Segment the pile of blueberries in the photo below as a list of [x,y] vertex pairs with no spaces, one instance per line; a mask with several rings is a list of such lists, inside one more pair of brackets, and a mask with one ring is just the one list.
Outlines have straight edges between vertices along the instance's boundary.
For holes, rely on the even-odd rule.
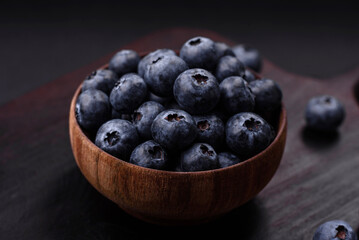
[[184,43],[178,54],[170,49],[158,49],[141,58],[138,53],[132,50],[122,50],[115,54],[110,61],[107,69],[101,69],[94,72],[84,80],[80,94],[77,100],[75,114],[80,127],[93,138],[94,143],[100,148],[118,158],[143,167],[173,171],[201,171],[226,167],[243,161],[257,154],[269,146],[276,136],[276,128],[281,108],[282,92],[278,84],[271,79],[259,78],[256,73],[261,70],[261,59],[258,50],[241,45],[230,47],[224,43],[214,41],[205,37],[198,36],[190,39]]

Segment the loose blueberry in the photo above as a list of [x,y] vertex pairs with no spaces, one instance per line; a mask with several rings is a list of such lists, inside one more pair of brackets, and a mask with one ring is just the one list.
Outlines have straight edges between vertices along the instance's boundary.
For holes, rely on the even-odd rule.
[[219,167],[218,159],[217,155],[215,151],[209,144],[203,143],[195,143],[195,144],[181,153],[180,163],[180,167],[182,171],[190,172],[199,171],[203,171],[208,170],[215,169]]
[[233,47],[232,48],[233,51],[238,59],[246,66],[250,68],[256,72],[260,72],[262,67],[262,60],[258,50],[252,47],[246,45],[240,44]]
[[139,61],[138,68],[138,74],[142,77],[144,77],[145,72],[148,66],[159,57],[166,55],[169,55],[176,56],[176,54],[173,50],[169,49],[158,49],[152,52],[151,52]]
[[242,160],[237,156],[234,154],[230,152],[220,152],[218,155],[218,159],[220,168],[222,168],[234,165],[235,164],[242,162],[244,160]]
[[94,89],[90,89],[81,93],[78,98],[76,104],[75,111],[75,115],[78,122],[81,127],[87,131],[92,132],[96,132],[99,127],[105,122],[110,119],[111,115],[111,108],[109,103],[108,96],[103,92],[99,90]]
[[220,59],[221,57],[229,55],[230,56],[234,56],[235,58],[235,55],[233,51],[226,43],[220,42],[215,42],[215,47],[217,55],[217,59]]
[[160,170],[164,170],[168,167],[169,163],[169,159],[168,159],[166,151],[161,147],[161,145],[152,140],[149,140],[137,146],[133,151],[130,157],[130,158],[129,162],[136,165],[148,168],[156,169]]
[[200,114],[207,113],[215,108],[220,98],[220,92],[218,83],[215,77],[209,72],[203,69],[189,69],[178,76],[175,82],[173,89],[174,96],[178,104],[185,110],[192,114]]
[[195,139],[197,135],[197,129],[194,121],[191,115],[184,111],[175,109],[169,109],[171,110],[166,110],[158,114],[154,120],[151,127],[151,131],[153,139],[164,147],[169,150],[183,149],[187,147],[192,144]]
[[356,234],[348,223],[342,220],[334,220],[323,223],[316,230],[313,237],[313,240],[357,240],[357,236]]
[[255,96],[255,111],[259,113],[259,114],[267,112],[271,112],[275,111],[281,107],[282,99],[282,93],[281,89],[278,84],[274,81],[270,79],[259,79],[249,83],[249,85],[248,85],[252,92]]
[[242,112],[244,113],[239,113],[231,117],[226,124],[226,142],[228,147],[241,158],[249,158],[257,154],[266,148],[274,140],[275,134],[272,127],[261,117],[254,113],[246,112]]
[[165,97],[169,97],[173,96],[173,85],[178,75],[188,69],[187,63],[179,57],[174,55],[160,55],[151,62],[145,70],[144,79],[150,90],[154,93],[159,96]]
[[114,71],[107,69],[101,69],[95,71],[90,74],[92,75],[87,76],[83,83],[82,87],[82,91],[85,91],[89,89],[95,89],[100,90],[107,94],[111,94],[110,93],[115,84],[118,79],[117,75]]
[[140,58],[137,52],[133,50],[122,50],[118,52],[117,52],[112,58],[109,63],[109,69],[112,70],[117,73],[118,76],[120,77],[126,73],[137,72],[137,67],[140,60]]
[[199,36],[188,40],[180,49],[180,56],[187,64],[191,68],[203,68],[207,70],[213,70],[215,67],[218,60],[217,55],[215,44],[211,39],[204,37]]
[[220,57],[216,70],[216,77],[219,82],[223,81],[226,78],[232,76],[243,76],[245,71],[245,67],[244,64],[235,57],[231,56],[225,56],[221,58]]
[[113,108],[120,113],[131,113],[140,106],[146,97],[147,93],[147,86],[143,79],[138,75],[133,73],[129,73],[122,76],[118,82],[116,82],[115,86],[111,92],[110,97],[110,102]]
[[241,77],[237,76],[233,76],[225,79],[220,83],[220,89],[221,97],[220,104],[221,108],[231,115],[241,112],[250,112],[254,110],[255,102],[255,98],[250,90],[246,81]]
[[324,131],[335,131],[341,124],[344,120],[345,116],[345,110],[343,105],[339,101],[339,100],[332,96],[326,95],[322,95],[320,96],[314,97],[308,101],[305,112],[305,117],[307,126],[315,130]]
[[222,120],[220,118],[213,114],[209,115],[201,115],[193,116],[194,119],[198,130],[198,134],[196,140],[196,142],[200,142],[207,143],[216,149],[220,148],[222,145],[225,137],[224,124]]
[[96,136],[95,143],[99,148],[112,155],[126,161],[128,160],[134,148],[138,145],[139,141],[139,137],[135,126],[130,122],[126,120],[118,119],[113,119],[103,124],[99,129]]
[[148,102],[144,102],[137,110],[136,109],[133,115],[133,122],[136,127],[138,133],[142,140],[148,140],[152,138],[151,130],[151,126],[156,116],[161,112],[165,110],[165,108],[160,104],[156,102],[152,101],[146,101]]

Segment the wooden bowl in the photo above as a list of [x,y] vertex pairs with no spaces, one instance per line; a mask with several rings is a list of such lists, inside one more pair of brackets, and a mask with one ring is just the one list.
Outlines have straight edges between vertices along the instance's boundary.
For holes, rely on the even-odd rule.
[[197,172],[177,172],[157,170],[141,167],[119,159],[105,152],[96,146],[86,135],[79,126],[75,117],[75,104],[81,89],[80,85],[72,98],[69,117],[69,125],[71,145],[76,162],[81,171],[90,184],[106,197],[115,203],[122,209],[133,216],[148,222],[164,225],[185,225],[202,223],[222,215],[242,205],[255,196],[264,188],[274,175],[280,163],[285,145],[287,124],[285,107],[281,110],[276,138],[264,151],[245,161],[229,167],[213,170]]

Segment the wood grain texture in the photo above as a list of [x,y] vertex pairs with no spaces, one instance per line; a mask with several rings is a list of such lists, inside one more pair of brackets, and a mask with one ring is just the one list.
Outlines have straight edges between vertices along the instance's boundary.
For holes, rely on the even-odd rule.
[[[1,107],[0,114],[0,239],[159,239],[196,237],[213,239],[220,235],[223,238],[280,240],[284,239],[303,240],[311,239],[316,228],[324,221],[334,219],[344,219],[356,230],[359,225],[359,142],[359,131],[358,127],[359,111],[353,92],[353,87],[359,78],[359,67],[344,75],[321,80],[300,76],[284,71],[265,59],[261,75],[278,81],[283,91],[288,120],[287,143],[281,163],[275,175],[262,192],[246,204],[210,223],[191,227],[160,227],[142,222],[128,215],[115,204],[101,195],[87,182],[76,165],[72,152],[68,134],[68,115],[71,99],[77,87],[88,73],[108,62],[113,52],[97,61],[62,77]],[[306,102],[311,97],[322,93],[331,94],[343,102],[347,112],[346,119],[336,134],[329,136],[316,135],[306,129],[303,115]],[[122,47],[144,51],[148,51],[161,47],[177,49],[189,38],[198,35],[202,35],[231,44],[235,43],[213,32],[199,29],[176,28],[157,32]]]
[[98,191],[121,207],[125,211],[138,218],[148,222],[163,225],[191,225],[206,222],[229,212],[247,202],[260,192],[268,183],[275,173],[280,163],[286,142],[287,121],[285,108],[283,107],[279,119],[277,136],[267,148],[259,154],[241,163],[225,168],[208,171],[192,172],[188,173],[184,172],[162,171],[140,167],[119,159],[99,149],[86,135],[81,129],[75,117],[75,105],[82,86],[79,86],[72,100],[69,112],[69,125],[71,144],[76,162],[84,176]]

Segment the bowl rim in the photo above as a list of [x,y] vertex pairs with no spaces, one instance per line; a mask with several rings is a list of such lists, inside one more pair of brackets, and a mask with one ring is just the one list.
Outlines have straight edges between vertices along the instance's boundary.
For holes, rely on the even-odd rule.
[[[116,157],[106,152],[100,148],[93,142],[91,141],[80,126],[74,114],[70,113],[70,118],[73,117],[75,126],[79,131],[81,135],[81,138],[83,138],[99,151],[103,153],[108,155],[111,159],[119,161],[126,165],[133,168],[138,168],[142,171],[146,171],[154,173],[163,174],[174,176],[186,175],[197,176],[205,175],[211,173],[215,174],[221,172],[229,170],[235,168],[240,167],[244,165],[249,164],[264,155],[278,142],[280,137],[284,134],[286,134],[287,124],[287,113],[284,104],[282,100],[281,107],[278,122],[278,126],[275,139],[263,150],[259,153],[251,157],[233,165],[222,168],[220,168],[209,170],[197,171],[191,172],[179,171],[167,170],[163,170],[148,168],[136,165],[129,162]],[[75,109],[76,102],[82,90],[83,80],[76,90],[73,96],[71,101],[70,110],[74,113]],[[108,68],[108,64],[105,64],[95,70],[105,69]],[[253,72],[257,78],[261,78],[261,76],[251,70],[252,69],[246,68]],[[141,52],[141,58],[151,52]]]

